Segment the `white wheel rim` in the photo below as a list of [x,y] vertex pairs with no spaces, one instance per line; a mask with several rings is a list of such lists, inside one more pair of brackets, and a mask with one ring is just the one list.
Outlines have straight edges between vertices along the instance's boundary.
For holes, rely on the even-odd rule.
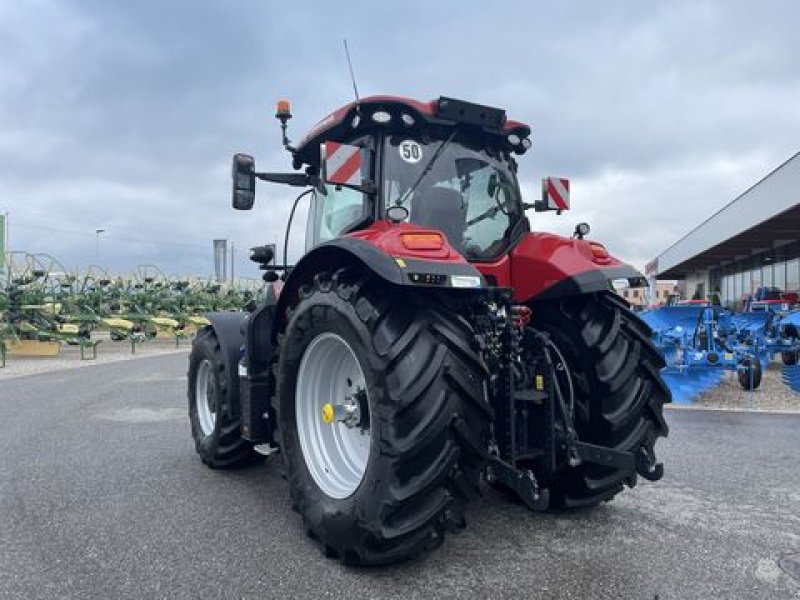
[[[306,466],[318,487],[328,496],[337,499],[347,498],[355,492],[363,480],[370,453],[371,439],[369,427],[362,425],[370,415],[366,381],[356,355],[346,341],[334,333],[326,332],[313,339],[305,351],[299,367],[295,397],[296,409],[296,422],[299,440]],[[361,423],[348,423],[339,419],[327,424],[323,419],[323,407],[328,404],[341,406],[354,398],[360,398]]]
[[214,432],[216,419],[216,383],[214,377],[211,363],[208,359],[204,359],[198,367],[195,385],[196,410],[200,427],[205,436],[209,436]]

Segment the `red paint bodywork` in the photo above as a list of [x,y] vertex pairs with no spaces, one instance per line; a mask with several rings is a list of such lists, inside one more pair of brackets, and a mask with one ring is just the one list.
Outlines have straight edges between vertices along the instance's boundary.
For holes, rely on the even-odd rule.
[[[592,270],[625,266],[623,262],[609,255],[607,259],[599,259],[592,253],[591,244],[598,243],[547,233],[525,233],[525,235],[510,252],[494,262],[471,263],[484,275],[489,277],[493,285],[513,288],[514,301],[523,302],[543,292],[553,285],[565,279]],[[410,223],[393,224],[389,221],[383,220],[376,222],[368,228],[351,233],[346,236],[369,242],[390,256],[397,258],[408,258],[446,263],[467,264],[467,260],[445,240],[442,248],[437,250],[410,250],[402,244],[401,235],[408,232],[421,233],[436,232]]]
[[509,253],[493,263],[473,263],[486,276],[492,276],[498,286],[513,288],[514,300],[521,302],[541,293],[553,285],[567,278],[592,270],[625,266],[626,264],[609,255],[606,259],[597,259],[592,252],[590,244],[598,243],[546,233],[526,233],[521,241]]
[[441,235],[439,231],[421,227],[410,223],[404,223],[394,224],[387,220],[379,220],[366,229],[353,232],[344,236],[363,240],[372,244],[390,256],[397,258],[408,258],[448,263],[463,264],[467,263],[463,256],[451,246],[442,234],[443,242],[442,248],[430,250],[413,250],[406,247],[401,240],[401,235],[405,233],[433,233]]

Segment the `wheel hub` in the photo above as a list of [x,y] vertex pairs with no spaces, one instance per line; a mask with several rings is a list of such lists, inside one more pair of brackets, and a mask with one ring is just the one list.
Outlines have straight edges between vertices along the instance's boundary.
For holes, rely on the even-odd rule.
[[200,428],[205,436],[209,436],[213,434],[215,428],[218,403],[216,382],[210,360],[204,359],[200,364],[197,371],[195,386],[195,397],[197,417]]
[[297,432],[304,459],[309,472],[315,482],[324,493],[333,498],[345,498],[353,494],[363,479],[370,453],[369,400],[365,378],[358,359],[349,344],[337,334],[326,332],[313,339],[305,351],[299,367],[295,397]]

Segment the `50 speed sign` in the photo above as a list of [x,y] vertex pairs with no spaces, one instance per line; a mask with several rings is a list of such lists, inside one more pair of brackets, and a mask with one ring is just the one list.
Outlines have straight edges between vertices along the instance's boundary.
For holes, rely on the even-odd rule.
[[422,147],[416,141],[410,140],[406,140],[401,142],[398,148],[400,156],[406,163],[416,163],[420,161],[422,157]]

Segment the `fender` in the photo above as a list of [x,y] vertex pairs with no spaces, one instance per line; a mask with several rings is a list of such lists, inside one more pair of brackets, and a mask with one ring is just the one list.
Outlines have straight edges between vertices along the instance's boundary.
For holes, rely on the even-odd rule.
[[387,221],[378,221],[368,228],[321,244],[306,254],[292,270],[279,297],[274,325],[272,329],[273,343],[285,324],[286,309],[299,302],[298,291],[301,285],[309,284],[319,272],[332,273],[344,267],[357,265],[369,270],[390,284],[407,287],[446,288],[467,292],[486,288],[485,282],[479,270],[469,263],[454,249],[445,240],[441,248],[430,250],[410,250],[402,244],[401,235],[409,233],[440,233],[406,223],[392,224]]
[[245,341],[245,333],[249,313],[231,312],[224,313],[209,313],[205,315],[209,320],[219,342],[223,358],[227,363],[229,378],[228,384],[230,391],[229,398],[231,398],[227,408],[228,415],[232,418],[238,418],[240,412],[238,367]]
[[275,388],[274,377],[272,373],[272,362],[276,354],[276,348],[272,342],[273,338],[271,329],[275,321],[276,308],[274,303],[268,303],[252,313],[245,325],[245,351],[243,359],[244,370],[238,370],[237,377],[240,391],[239,400],[241,415],[241,431],[242,437],[254,443],[274,443],[274,430],[275,416],[271,401]]
[[614,279],[627,279],[631,286],[646,285],[646,280],[642,274],[631,266],[610,255],[603,245],[593,241],[569,238],[547,233],[528,233],[510,253],[510,278],[515,300],[521,302],[549,299],[609,290]]

